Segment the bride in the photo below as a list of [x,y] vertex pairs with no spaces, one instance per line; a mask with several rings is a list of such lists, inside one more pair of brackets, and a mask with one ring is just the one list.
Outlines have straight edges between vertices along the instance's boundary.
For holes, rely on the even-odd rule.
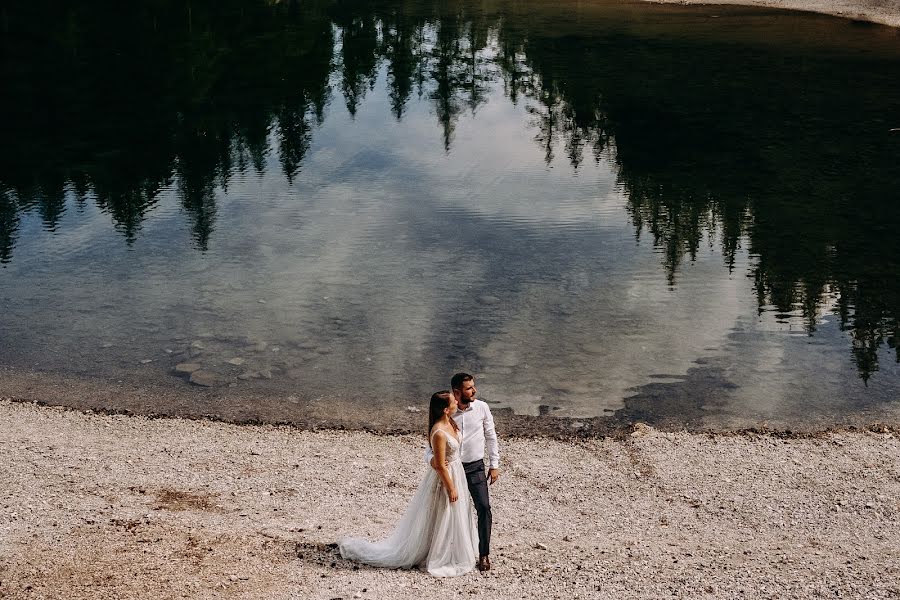
[[452,417],[457,408],[457,402],[452,392],[442,391],[431,396],[429,412],[429,441],[435,457],[434,464],[441,467],[428,470],[394,530],[387,538],[374,543],[360,538],[343,538],[338,543],[340,553],[345,558],[379,567],[404,568],[424,564],[429,573],[438,577],[463,575],[475,567],[477,552],[477,534],[471,514],[471,502],[459,453],[460,443],[458,428]]

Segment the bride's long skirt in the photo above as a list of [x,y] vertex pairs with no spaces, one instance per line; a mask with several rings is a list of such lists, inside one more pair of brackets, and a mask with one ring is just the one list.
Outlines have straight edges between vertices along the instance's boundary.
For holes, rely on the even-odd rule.
[[459,496],[455,503],[451,503],[438,475],[433,469],[429,468],[393,532],[386,538],[375,543],[359,538],[344,538],[338,542],[340,553],[345,558],[379,567],[406,568],[424,564],[431,575],[442,577],[462,575],[475,567],[477,552],[477,531],[473,521],[471,501],[462,464],[457,460],[450,463],[449,470]]

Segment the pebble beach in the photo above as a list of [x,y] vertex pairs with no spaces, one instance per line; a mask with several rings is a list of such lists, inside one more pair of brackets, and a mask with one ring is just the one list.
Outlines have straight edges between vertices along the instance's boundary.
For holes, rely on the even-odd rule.
[[900,0],[742,0],[647,0],[655,3],[666,4],[752,6],[820,13],[854,20],[871,22],[900,28]]
[[900,596],[900,539],[900,439],[889,427],[798,436],[753,433],[713,434],[659,431],[640,423],[616,436],[568,440],[502,435],[502,478],[491,488],[494,511],[492,571],[439,580],[422,571],[373,569],[340,559],[333,543],[349,532],[377,538],[388,534],[423,474],[423,436],[384,434],[101,414],[2,399],[0,411],[0,598],[497,598],[893,598]]

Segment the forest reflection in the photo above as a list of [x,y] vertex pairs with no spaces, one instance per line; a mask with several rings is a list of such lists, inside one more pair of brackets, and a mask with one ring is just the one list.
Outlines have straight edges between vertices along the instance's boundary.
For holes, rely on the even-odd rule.
[[885,116],[900,114],[899,60],[785,51],[702,39],[673,40],[627,34],[615,26],[557,30],[540,25],[528,11],[474,2],[425,3],[349,0],[196,2],[159,0],[146,4],[32,2],[3,7],[2,111],[6,140],[0,147],[0,263],[12,262],[23,214],[38,213],[47,230],[57,229],[70,197],[102,207],[128,245],[135,242],[162,189],[175,185],[198,250],[207,250],[216,222],[216,191],[238,172],[263,171],[273,151],[288,182],[301,178],[304,159],[330,102],[341,99],[353,116],[385,69],[391,113],[401,121],[414,97],[428,100],[446,152],[451,150],[459,116],[476,111],[498,85],[510,102],[527,104],[535,140],[548,164],[563,162],[576,169],[585,161],[613,157],[637,236],[650,235],[661,253],[667,283],[676,287],[680,267],[694,258],[711,231],[721,240],[724,268],[733,269],[735,253],[743,246],[754,259],[751,271],[760,308],[800,316],[811,334],[824,307],[832,305],[852,340],[852,357],[864,380],[878,369],[878,350],[889,345],[900,363],[899,205],[896,201],[900,135],[889,136]]

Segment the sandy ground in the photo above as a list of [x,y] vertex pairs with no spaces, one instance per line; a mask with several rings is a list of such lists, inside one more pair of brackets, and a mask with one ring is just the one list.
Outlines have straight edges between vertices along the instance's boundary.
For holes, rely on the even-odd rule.
[[757,6],[814,12],[899,27],[900,27],[900,0],[647,0],[656,3],[681,4]]
[[492,489],[495,518],[492,571],[439,581],[422,572],[375,569],[343,561],[329,544],[344,533],[385,536],[412,494],[426,466],[421,461],[423,436],[300,430],[282,427],[93,414],[2,400],[0,412],[0,598],[516,598],[807,598],[812,597],[887,598],[900,596],[900,439],[892,432],[845,432],[806,437],[664,433],[639,425],[632,434],[593,440],[503,439],[502,478]]

